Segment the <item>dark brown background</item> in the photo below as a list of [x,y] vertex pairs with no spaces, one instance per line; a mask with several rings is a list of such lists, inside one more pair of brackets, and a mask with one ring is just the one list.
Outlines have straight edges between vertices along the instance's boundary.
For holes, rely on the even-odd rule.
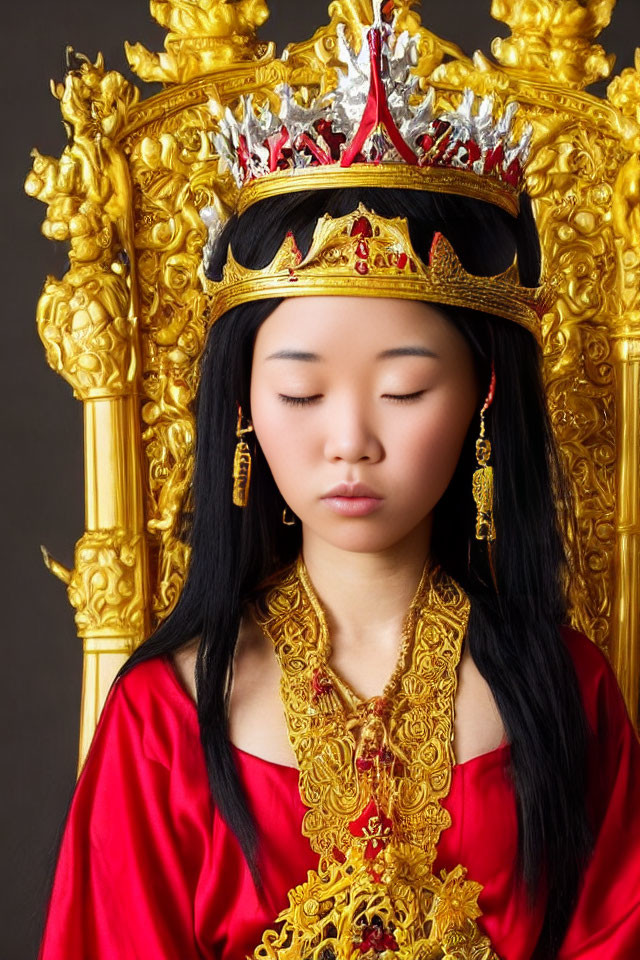
[[[65,565],[72,566],[74,544],[83,532],[82,408],[63,381],[48,369],[35,327],[35,306],[47,272],[59,277],[65,272],[66,246],[52,244],[39,234],[45,206],[24,196],[22,185],[30,166],[29,151],[36,144],[41,152],[58,157],[66,144],[57,104],[48,92],[49,78],[62,79],[66,44],[92,57],[101,49],[107,65],[130,76],[123,51],[123,40],[141,41],[150,49],[161,50],[164,33],[150,18],[147,0],[22,0],[10,0],[0,8],[2,56],[2,254],[0,258],[2,305],[2,410],[4,414],[2,514],[7,526],[1,537],[4,628],[0,736],[5,755],[2,764],[2,863],[6,866],[0,905],[0,957],[4,960],[29,960],[36,957],[51,859],[61,821],[75,781],[81,681],[82,650],[63,586],[44,569],[38,545],[42,543]],[[490,0],[423,2],[423,22],[440,35],[454,41],[469,53],[478,48],[488,53],[491,38],[509,31],[489,17]],[[327,17],[325,0],[273,0],[271,18],[261,31],[264,39],[275,39],[280,51],[287,41],[306,39]],[[634,46],[640,43],[640,0],[619,0],[613,24],[601,37],[607,51],[618,53],[617,71],[633,63]]]

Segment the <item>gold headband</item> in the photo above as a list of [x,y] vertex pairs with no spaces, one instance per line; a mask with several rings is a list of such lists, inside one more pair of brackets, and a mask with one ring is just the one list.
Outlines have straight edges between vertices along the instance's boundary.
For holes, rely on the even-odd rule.
[[289,232],[271,263],[263,269],[254,270],[240,265],[229,250],[221,281],[211,281],[200,271],[204,289],[211,299],[213,321],[234,307],[249,301],[288,297],[331,296],[385,297],[416,300],[470,308],[518,322],[541,343],[541,318],[550,308],[554,298],[552,284],[529,288],[521,286],[516,262],[503,273],[490,277],[471,275],[462,266],[452,246],[440,232],[434,236],[428,265],[424,264],[412,248],[407,220],[403,218],[385,219],[368,210],[362,203],[351,214],[335,219],[326,213],[318,222],[308,254],[303,258],[293,235]]
[[254,204],[263,199],[284,194],[320,189],[357,187],[410,189],[463,196],[491,203],[501,208],[514,217],[518,216],[520,203],[518,190],[494,179],[467,170],[442,167],[419,167],[401,163],[372,164],[359,163],[346,167],[332,165],[286,170],[248,181],[239,191],[236,208],[239,215]]

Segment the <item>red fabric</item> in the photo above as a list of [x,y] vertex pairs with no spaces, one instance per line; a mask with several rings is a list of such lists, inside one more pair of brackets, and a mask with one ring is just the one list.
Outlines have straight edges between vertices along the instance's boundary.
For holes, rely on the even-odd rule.
[[[211,805],[194,703],[183,688],[168,658],[141,663],[111,688],[73,798],[62,841],[39,960],[244,960],[287,902],[287,890],[301,882],[317,860],[300,830],[304,809],[297,790],[297,770],[234,751],[264,847],[263,873],[269,899],[265,905],[257,899],[247,868],[232,834]],[[584,636],[568,629],[564,634],[577,669],[589,722],[595,733],[591,756],[590,810],[599,826],[595,851],[559,960],[639,960],[640,944],[640,746],[613,673],[604,655]],[[451,791],[444,804],[452,815],[453,825],[442,834],[434,870],[464,864],[470,878],[482,884],[480,926],[485,930],[501,960],[529,960],[541,926],[542,912],[530,913],[515,894],[516,807],[507,772],[510,747],[506,745],[454,767]]]

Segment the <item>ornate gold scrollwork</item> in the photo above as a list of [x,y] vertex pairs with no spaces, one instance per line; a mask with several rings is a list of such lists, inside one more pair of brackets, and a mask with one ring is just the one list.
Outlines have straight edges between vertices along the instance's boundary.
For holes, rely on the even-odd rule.
[[84,400],[94,396],[117,395],[128,391],[135,376],[135,325],[127,316],[130,296],[126,281],[118,269],[108,271],[96,270],[92,264],[69,270],[63,281],[51,279],[47,281],[38,309],[38,328],[50,366],[71,384],[77,397]]
[[26,192],[48,204],[43,233],[52,239],[70,242],[69,269],[61,281],[49,276],[37,308],[37,325],[50,365],[72,385],[75,395],[85,403],[85,454],[87,531],[76,547],[75,571],[66,571],[44,552],[48,567],[68,582],[69,597],[76,610],[76,624],[85,646],[80,762],[84,756],[115,669],[143,638],[148,629],[147,551],[142,504],[142,466],[139,416],[135,399],[139,380],[138,288],[134,250],[133,196],[128,161],[119,142],[130,112],[140,93],[117,72],[106,71],[100,54],[95,63],[67,51],[76,61],[62,84],[52,84],[52,92],[59,101],[70,141],[59,161],[33,151],[34,163],[25,185]]
[[273,45],[268,46],[257,41],[255,31],[267,20],[269,13],[265,0],[201,0],[197,3],[192,0],[151,0],[150,7],[151,13],[158,23],[169,31],[165,44],[165,52],[160,54],[151,53],[140,43],[133,45],[125,42],[125,50],[132,70],[145,82],[184,83],[196,77],[208,74],[241,60],[273,55]]
[[99,633],[126,635],[130,631],[138,635],[144,624],[144,614],[139,579],[138,555],[139,549],[138,537],[132,537],[126,530],[87,531],[76,545],[75,566],[69,585],[69,597],[77,612],[76,620],[80,636],[94,636]]
[[51,239],[70,242],[70,269],[61,282],[49,277],[37,311],[38,327],[51,366],[71,383],[77,396],[83,399],[97,395],[116,395],[129,391],[135,378],[135,316],[131,311],[132,298],[128,266],[133,248],[132,205],[131,184],[127,162],[117,142],[129,110],[139,99],[139,92],[114,71],[105,71],[101,54],[94,65],[84,57],[78,57],[79,68],[68,73],[63,84],[52,84],[52,92],[61,104],[61,113],[72,141],[58,161],[33,150],[34,163],[25,185],[26,192],[47,204],[47,215],[42,230]]
[[592,42],[609,23],[616,0],[493,0],[491,11],[493,18],[510,25],[511,37],[494,39],[491,48],[496,59],[503,67],[516,69],[541,78],[550,78],[553,82],[580,89],[609,76],[616,56],[607,54],[601,46]]

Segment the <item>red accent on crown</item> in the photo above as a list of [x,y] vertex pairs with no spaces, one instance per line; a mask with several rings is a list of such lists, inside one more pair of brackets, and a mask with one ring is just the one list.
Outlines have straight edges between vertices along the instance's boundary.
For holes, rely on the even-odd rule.
[[355,220],[351,229],[350,234],[352,237],[359,236],[369,238],[373,236],[373,230],[370,222],[366,217],[362,216]]
[[[384,126],[393,144],[406,163],[414,165],[418,164],[418,157],[405,142],[398,129],[389,109],[385,86],[382,77],[382,39],[380,30],[375,26],[368,31],[367,38],[369,47],[371,68],[369,93],[363,116],[358,130],[352,142],[342,155],[341,166],[345,167],[364,159],[361,155],[361,150],[369,136],[379,127]],[[373,162],[380,163],[380,158]]]
[[430,248],[429,257],[429,264],[431,265],[433,261],[438,246],[440,242],[443,238],[443,234],[439,231],[436,231],[433,236]]
[[494,400],[496,385],[496,378],[495,369],[492,361],[492,367],[490,385],[488,393],[483,407],[481,413],[485,413],[489,408]]
[[286,239],[290,239],[292,243],[292,251],[295,259],[296,265],[300,264],[304,258],[297,244],[294,233],[290,229],[286,235]]
[[350,232],[351,237],[361,237],[356,247],[355,253],[357,260],[355,267],[356,271],[363,276],[369,274],[369,245],[367,240],[373,236],[373,230],[370,221],[365,217],[360,217],[355,220]]
[[[324,166],[340,169],[362,164],[377,166],[387,163],[465,171],[494,181],[516,194],[523,182],[523,164],[528,154],[531,131],[530,124],[519,143],[511,141],[512,121],[518,104],[507,104],[500,120],[493,120],[493,97],[486,97],[477,102],[472,91],[466,89],[459,107],[436,118],[432,113],[434,90],[424,92],[421,107],[411,106],[408,101],[419,93],[417,78],[412,74],[410,48],[416,37],[400,44],[389,23],[383,21],[393,13],[394,3],[383,4],[381,14],[373,25],[363,29],[364,58],[367,53],[370,67],[368,82],[358,60],[361,56],[348,46],[347,71],[336,88],[305,108],[296,103],[293,89],[285,84],[276,90],[280,97],[280,112],[275,116],[267,103],[256,113],[251,96],[243,97],[244,117],[238,121],[228,107],[219,125],[219,133],[211,136],[219,155],[231,166],[238,188],[274,173]],[[406,102],[391,109],[388,96],[389,83],[406,85]],[[361,120],[352,122],[354,106],[363,92],[360,85],[369,83]],[[393,75],[386,60],[397,64]],[[326,105],[325,97],[334,99],[332,105]]]

